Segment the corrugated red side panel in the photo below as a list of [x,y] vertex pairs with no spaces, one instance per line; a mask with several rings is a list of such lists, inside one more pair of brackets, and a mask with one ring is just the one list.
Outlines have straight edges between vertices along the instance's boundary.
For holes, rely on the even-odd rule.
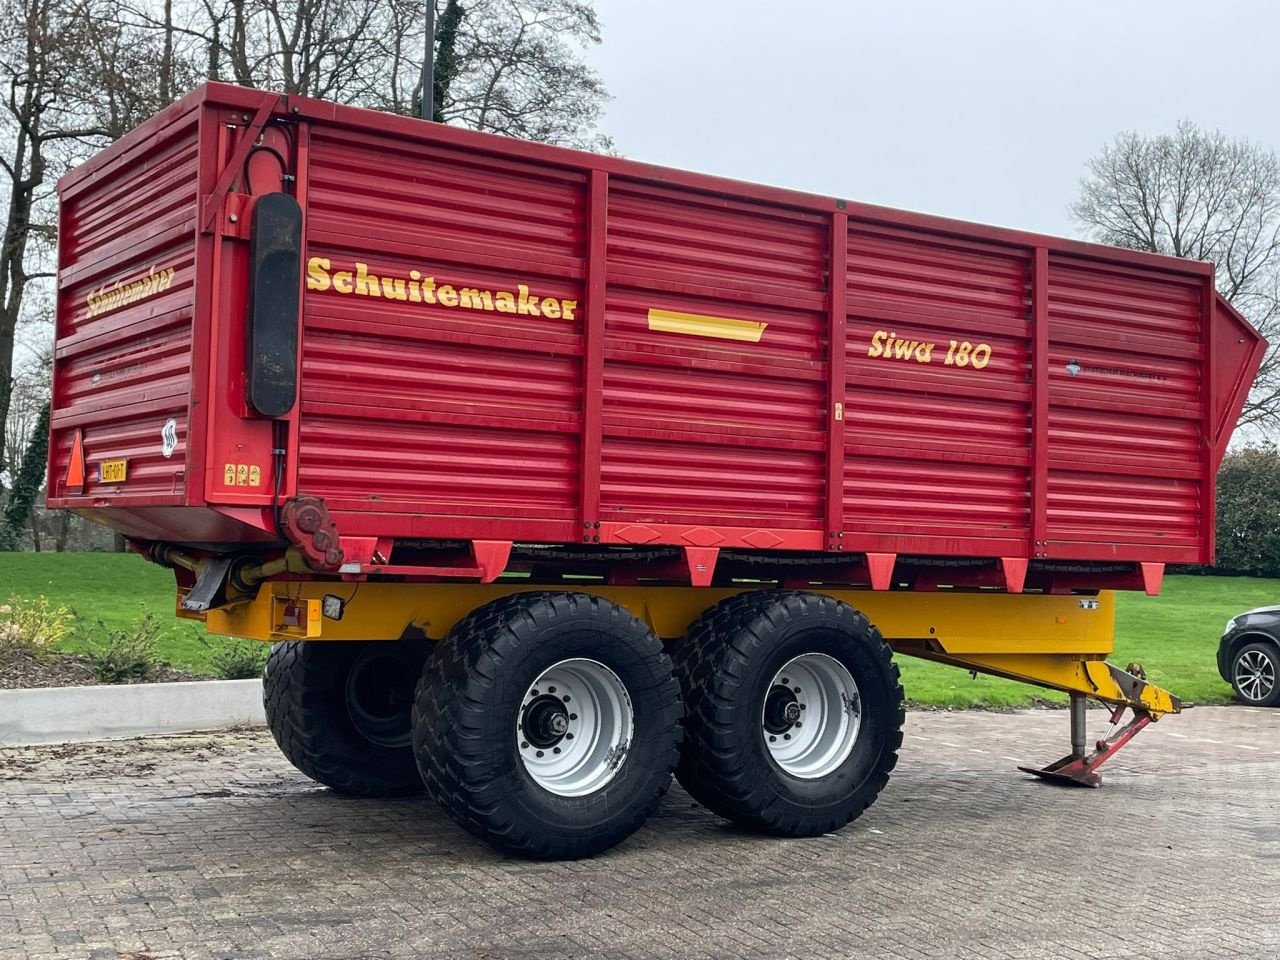
[[[59,275],[50,461],[50,502],[63,506],[71,495],[65,483],[72,444],[77,430],[83,431],[87,471],[84,497],[108,497],[116,505],[186,503],[186,446],[191,385],[200,110],[191,108],[62,196]],[[98,481],[101,461],[127,459],[127,482],[121,486]],[[176,421],[177,447],[167,450],[161,433],[170,418]]]
[[[325,498],[332,510],[558,521],[566,532],[577,513],[581,395],[581,314],[561,315],[564,303],[583,304],[585,175],[449,149],[315,126],[309,143],[307,248],[309,275],[305,296],[298,489]],[[545,315],[546,297],[558,302],[555,318]]]
[[940,538],[948,553],[1022,550],[1029,535],[1030,400],[1029,373],[1029,251],[865,223],[852,223],[849,234],[847,284],[847,405],[845,411],[844,525],[859,544],[874,549],[936,550]]
[[[611,177],[608,211],[601,520],[649,524],[742,524],[775,528],[822,526],[827,339],[825,314],[826,229],[823,217]],[[662,313],[733,319],[741,324],[764,324],[758,343],[662,330]]]
[[1098,553],[1078,546],[1088,542],[1129,557],[1122,545],[1142,544],[1173,557],[1193,559],[1205,550],[1202,509],[1205,451],[1201,438],[1205,415],[1202,374],[1204,352],[1203,280],[1158,272],[1119,268],[1069,257],[1049,257],[1049,382],[1047,539],[1051,554]]

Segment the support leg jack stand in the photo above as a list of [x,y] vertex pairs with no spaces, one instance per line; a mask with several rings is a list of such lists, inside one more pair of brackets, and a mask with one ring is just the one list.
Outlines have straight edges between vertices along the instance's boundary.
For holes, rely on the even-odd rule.
[[1131,708],[1126,704],[1116,706],[1111,715],[1107,735],[1095,743],[1095,752],[1088,754],[1085,748],[1085,698],[1082,694],[1072,693],[1070,705],[1072,740],[1072,753],[1042,769],[1020,766],[1019,770],[1062,786],[1097,787],[1103,782],[1097,768],[1153,720],[1149,713],[1135,709],[1133,719],[1116,733],[1115,728],[1126,710]]

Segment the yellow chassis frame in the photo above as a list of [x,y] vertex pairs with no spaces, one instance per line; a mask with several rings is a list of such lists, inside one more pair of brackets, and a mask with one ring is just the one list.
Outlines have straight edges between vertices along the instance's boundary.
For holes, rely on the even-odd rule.
[[[1090,698],[1117,706],[1129,706],[1153,720],[1182,708],[1176,696],[1104,661],[1114,648],[1114,601],[1108,590],[1093,596],[941,591],[903,592],[814,587],[813,591],[847,602],[870,618],[896,652]],[[600,596],[628,608],[665,640],[677,640],[700,614],[720,600],[758,587],[704,588],[673,586],[610,586],[589,582],[553,586],[511,583],[353,583],[329,581],[267,581],[256,594],[195,615],[179,611],[182,616],[204,620],[209,633],[273,642],[282,640],[345,641],[396,639],[413,636],[440,639],[469,612],[499,597],[528,591],[568,590]],[[322,615],[325,595],[338,597],[344,605],[340,621]]]

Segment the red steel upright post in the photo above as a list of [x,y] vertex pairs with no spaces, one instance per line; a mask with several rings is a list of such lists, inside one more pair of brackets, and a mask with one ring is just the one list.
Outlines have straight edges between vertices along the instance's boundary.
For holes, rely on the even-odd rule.
[[1030,559],[1047,557],[1048,418],[1049,404],[1049,381],[1048,250],[1044,247],[1035,247],[1033,253],[1032,277],[1031,342],[1032,409],[1031,425]]
[[827,421],[826,525],[828,550],[834,551],[843,550],[844,499],[846,374],[848,219],[844,212],[837,212],[832,215],[830,245],[829,284],[829,375]]
[[[310,184],[309,169],[311,126],[305,123],[296,123],[294,129],[296,141],[296,157],[294,191],[303,213],[303,237],[307,236],[310,204],[309,199]],[[286,418],[287,428],[286,450],[280,497],[283,501],[297,495],[301,423],[302,419],[300,414],[301,398],[299,394],[297,405]],[[298,345],[298,370],[303,368],[303,343],[300,335]],[[306,287],[304,279],[299,302],[305,305]]]
[[[1213,389],[1217,372],[1214,367],[1213,344],[1215,312],[1217,307],[1215,272],[1211,271],[1205,282],[1202,303],[1201,339],[1203,352],[1200,392],[1203,409],[1203,443],[1211,446],[1215,440],[1215,419],[1213,397]],[[1204,471],[1201,486],[1201,534],[1204,538],[1203,563],[1211,564],[1215,558],[1216,538],[1216,475],[1218,464],[1215,456],[1207,452],[1201,460]]]
[[581,504],[582,542],[599,542],[604,351],[606,282],[608,173],[593,168],[589,175],[588,186],[589,196],[586,225],[587,243],[586,309],[583,317],[583,380],[582,421],[580,438],[582,459],[580,502]]

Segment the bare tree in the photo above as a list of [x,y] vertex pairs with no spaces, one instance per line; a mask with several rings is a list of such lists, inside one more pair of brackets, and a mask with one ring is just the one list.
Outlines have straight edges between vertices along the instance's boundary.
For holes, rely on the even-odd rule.
[[[90,15],[92,22],[78,71],[81,77],[79,104],[69,103],[101,129],[106,140],[115,140],[204,80],[200,53],[191,41],[181,45],[173,19],[172,1],[166,0],[160,7],[158,30],[141,29],[138,24],[120,19],[114,8],[93,9]],[[69,160],[80,161],[89,151],[81,150]]]
[[[162,38],[160,95],[173,99],[201,80],[208,79],[344,102],[366,103],[381,96],[389,80],[389,63],[386,53],[388,27],[396,23],[401,0],[180,0],[134,0],[121,6],[120,22],[136,35],[150,34]],[[406,18],[401,28],[416,28],[424,16],[419,3],[416,18]]]
[[1080,197],[1069,208],[1092,240],[1135,249],[1216,263],[1218,290],[1272,342],[1241,418],[1241,424],[1280,425],[1280,160],[1274,151],[1216,132],[1207,132],[1184,120],[1173,134],[1147,137],[1131,132],[1121,134],[1088,163],[1090,175],[1082,180]]
[[0,110],[0,195],[7,198],[3,241],[0,245],[0,422],[7,433],[17,330],[30,311],[32,294],[51,285],[56,216],[53,182],[67,168],[137,124],[167,102],[161,85],[191,79],[191,71],[178,72],[171,56],[166,67],[160,38],[136,33],[118,20],[111,0],[0,0],[0,21],[13,29],[0,34],[0,75],[5,77]]
[[[163,0],[134,0],[122,8],[121,21],[131,28],[163,37],[162,52],[152,55],[161,66],[160,91],[173,87],[162,78],[195,62],[208,78],[410,114],[419,113],[425,24],[423,0]],[[440,121],[529,139],[606,150],[612,144],[594,130],[608,96],[600,78],[581,61],[581,48],[600,42],[600,25],[591,3],[577,0],[434,0],[437,7],[435,117]]]
[[0,476],[10,488],[20,468],[21,457],[29,442],[42,408],[49,398],[49,354],[42,358],[30,359],[17,368],[12,379],[9,414],[4,426],[3,454],[0,458]]
[[38,207],[50,175],[51,153],[59,142],[97,135],[103,132],[65,105],[77,78],[76,61],[85,39],[84,9],[49,0],[0,0],[0,21],[8,27],[0,40],[0,75],[7,77],[0,122],[5,148],[0,161],[8,196],[3,238],[0,242],[0,423],[7,423],[12,384],[15,337],[30,283],[50,275],[46,265],[35,265],[34,241],[52,242],[53,221],[40,218]]
[[[208,79],[227,79],[242,84],[321,98],[349,100],[353,91],[364,89],[370,76],[382,75],[375,58],[387,3],[375,0],[202,0],[201,7],[182,30],[207,45]],[[135,9],[142,22],[156,28],[172,22],[172,14],[165,20],[152,2]]]
[[[425,19],[422,0],[97,0],[0,0],[0,97],[0,202],[6,213],[0,259],[0,494],[12,472],[15,441],[25,433],[29,410],[9,424],[17,331],[33,312],[33,298],[51,293],[56,220],[53,186],[58,176],[207,78],[413,114],[420,106]],[[583,46],[600,42],[600,24],[587,0],[431,0],[437,4],[435,116],[443,122],[553,143],[607,149],[611,143],[594,131],[607,95],[599,77],[580,60]]]
[[[591,3],[570,0],[437,0],[436,67],[433,116],[441,122],[543,142],[601,150],[613,149],[611,141],[595,129],[609,96],[600,77],[581,60],[582,49],[601,42],[601,26]],[[424,20],[420,0],[392,0],[384,5],[375,39],[378,51],[376,80],[360,90],[352,88],[349,102],[413,116],[420,112]]]
[[601,42],[600,24],[591,4],[574,0],[474,0],[465,7],[452,57],[454,74],[439,114],[443,121],[532,140],[595,149],[610,149],[611,143],[594,130],[608,95],[599,76],[581,61],[577,48]]
[[[378,50],[386,78],[371,86],[359,101],[364,105],[389,112],[417,116],[421,113],[422,85],[426,22],[424,5],[414,0],[393,0],[386,7],[386,24],[378,39]],[[465,6],[458,0],[433,0],[436,9],[435,18],[434,78],[433,119],[443,122],[442,111],[453,78],[457,72],[458,31],[469,10],[469,3]]]

